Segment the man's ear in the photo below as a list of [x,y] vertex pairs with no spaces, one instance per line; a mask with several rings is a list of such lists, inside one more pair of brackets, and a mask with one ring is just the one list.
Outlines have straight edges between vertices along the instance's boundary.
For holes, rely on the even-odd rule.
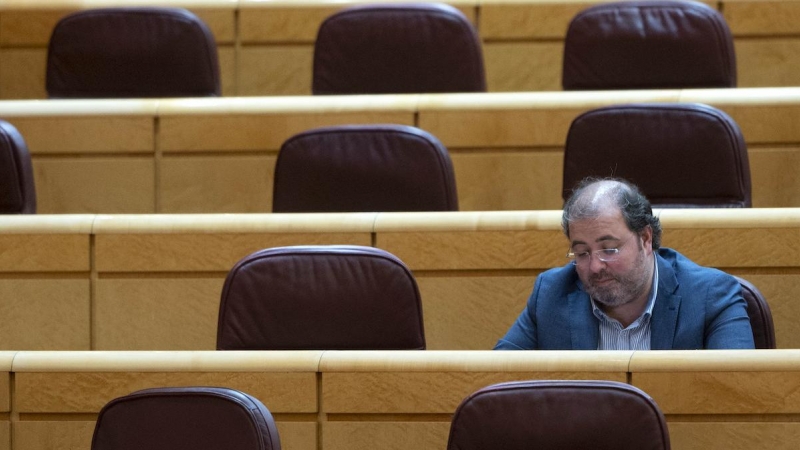
[[641,231],[640,236],[642,239],[643,248],[647,249],[652,250],[653,238],[653,231],[651,226],[648,225]]

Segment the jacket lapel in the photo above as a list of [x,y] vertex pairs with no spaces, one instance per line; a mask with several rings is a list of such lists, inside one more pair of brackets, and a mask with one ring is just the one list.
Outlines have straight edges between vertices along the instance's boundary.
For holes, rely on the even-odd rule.
[[582,289],[571,292],[568,296],[570,320],[570,328],[571,348],[575,350],[596,350],[598,346],[599,336],[599,324],[592,312],[589,296]]
[[678,314],[681,300],[681,296],[675,293],[679,285],[673,269],[667,261],[655,252],[658,264],[659,278],[658,291],[651,319],[651,350],[667,350],[672,349],[676,330]]

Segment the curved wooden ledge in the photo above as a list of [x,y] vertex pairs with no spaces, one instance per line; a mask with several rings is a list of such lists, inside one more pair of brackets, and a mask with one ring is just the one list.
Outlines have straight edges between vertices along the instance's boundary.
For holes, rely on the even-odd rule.
[[96,215],[86,214],[64,215],[33,215],[6,215],[0,216],[0,228],[3,234],[90,234],[96,217]]
[[778,349],[776,350],[713,350],[691,351],[637,351],[632,355],[629,372],[763,372],[800,371],[800,350],[794,349]]
[[724,208],[720,209],[655,209],[654,213],[659,216],[663,225],[671,229],[682,228],[792,228],[800,226],[800,208]]
[[431,111],[454,110],[458,111],[481,110],[550,109],[563,109],[568,108],[585,109],[621,103],[658,102],[679,102],[681,90],[662,90],[598,91],[544,91],[481,93],[425,94],[419,96],[419,110]]
[[95,116],[156,116],[160,100],[148,99],[104,99],[82,100],[68,100],[10,100],[0,102],[0,116],[7,118],[20,117]]
[[[0,4],[0,11],[7,10],[18,10],[23,8],[27,10],[46,9],[85,9],[105,7],[134,6],[165,6],[164,0],[125,0],[123,4],[117,0],[43,0],[39,1],[21,0],[3,0]],[[167,5],[171,7],[194,8],[225,8],[234,9],[238,4],[240,0],[169,0]]]
[[[139,372],[200,372],[215,371],[238,372],[317,372],[322,351],[294,351],[288,352],[270,351],[78,351],[72,352],[50,351],[21,351],[16,353],[11,369],[15,372],[120,372],[124,371]],[[0,365],[5,355],[0,352]]]
[[414,213],[379,213],[376,218],[374,232],[437,231],[478,231],[501,230],[561,230],[561,211],[504,211],[464,212],[436,212]]
[[309,213],[307,214],[156,214],[134,215],[98,215],[93,230],[97,234],[136,234],[155,233],[164,234],[185,232],[208,234],[224,232],[229,233],[285,232],[289,233],[316,232],[372,232],[377,213]]
[[411,112],[416,110],[421,94],[394,94],[390,95],[355,95],[333,96],[287,96],[265,97],[231,97],[168,99],[161,100],[158,106],[158,115],[165,116],[240,114],[297,113],[330,113],[374,111]]
[[492,371],[505,372],[526,371],[549,372],[580,371],[605,372],[626,372],[633,351],[443,351],[426,350],[428,351],[326,351],[322,356],[320,364],[320,372],[433,372],[448,371],[481,372]]

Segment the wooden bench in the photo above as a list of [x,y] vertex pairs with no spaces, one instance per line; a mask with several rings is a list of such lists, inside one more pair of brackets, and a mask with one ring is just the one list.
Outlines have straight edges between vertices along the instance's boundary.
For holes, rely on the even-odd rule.
[[[400,257],[414,273],[421,291],[428,349],[436,350],[490,350],[522,311],[538,272],[566,263],[567,242],[560,229],[560,211],[507,212],[208,215],[103,215],[0,217],[0,295],[5,326],[0,328],[0,350],[214,350],[218,308],[222,284],[229,269],[242,257],[261,248],[305,244],[352,244],[380,247]],[[663,246],[674,248],[700,264],[717,267],[750,280],[764,293],[772,309],[779,348],[800,348],[800,307],[795,294],[800,287],[800,208],[730,210],[660,210],[664,227]]]
[[404,449],[443,450],[446,446],[451,416],[463,398],[481,387],[498,382],[529,379],[603,379],[630,383],[651,395],[666,415],[673,450],[723,450],[743,448],[758,450],[794,450],[800,431],[800,376],[800,350],[736,351],[591,351],[571,352],[411,351],[198,352],[1,352],[0,362],[0,450],[51,450],[55,448],[88,449],[98,410],[111,399],[142,388],[160,386],[213,385],[236,388],[256,396],[273,412],[285,450]]

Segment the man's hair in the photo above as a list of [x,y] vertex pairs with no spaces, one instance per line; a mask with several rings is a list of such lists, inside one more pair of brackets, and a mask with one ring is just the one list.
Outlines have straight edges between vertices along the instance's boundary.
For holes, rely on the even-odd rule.
[[[653,215],[652,208],[649,201],[635,185],[623,179],[617,178],[602,178],[590,177],[582,180],[573,190],[572,194],[565,203],[562,216],[562,227],[565,234],[569,239],[569,224],[575,220],[594,218],[599,216],[603,207],[611,203],[619,207],[628,228],[639,235],[648,225],[652,230],[652,250],[660,249],[662,229],[659,218]],[[603,201],[593,201],[594,195],[586,195],[596,192],[600,186],[608,189],[603,194],[609,202]]]

